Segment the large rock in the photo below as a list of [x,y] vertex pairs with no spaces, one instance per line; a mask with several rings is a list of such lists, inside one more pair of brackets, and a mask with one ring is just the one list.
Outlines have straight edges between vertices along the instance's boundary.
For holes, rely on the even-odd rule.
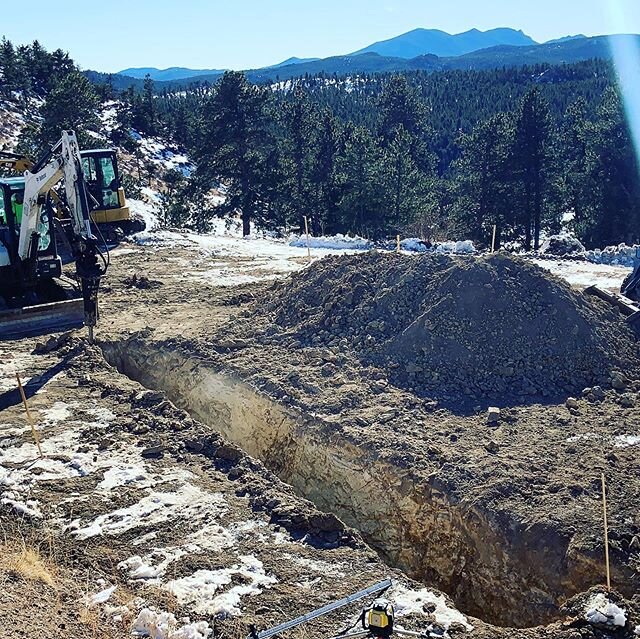
[[550,236],[543,244],[540,249],[540,253],[544,255],[562,256],[569,255],[581,255],[585,253],[585,247],[577,238],[567,234],[560,234],[558,235]]

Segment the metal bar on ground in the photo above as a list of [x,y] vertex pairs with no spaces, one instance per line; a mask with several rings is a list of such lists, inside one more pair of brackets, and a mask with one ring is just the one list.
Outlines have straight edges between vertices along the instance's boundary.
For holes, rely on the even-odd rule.
[[248,635],[247,639],[267,639],[281,633],[291,629],[303,623],[308,622],[370,595],[386,590],[393,584],[390,578],[385,580],[330,604],[292,620],[281,624],[270,629],[260,632],[255,635]]
[[342,635],[334,636],[329,639],[353,639],[361,637],[366,637],[368,636],[373,638],[373,636],[369,630],[360,631]]

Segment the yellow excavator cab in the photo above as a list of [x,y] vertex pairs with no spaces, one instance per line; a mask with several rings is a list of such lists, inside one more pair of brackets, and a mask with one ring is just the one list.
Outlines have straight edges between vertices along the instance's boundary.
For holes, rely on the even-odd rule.
[[[125,234],[133,233],[144,230],[144,221],[132,218],[130,209],[127,205],[124,189],[122,188],[116,153],[114,149],[104,148],[84,150],[80,152],[89,199],[89,205],[91,218],[98,226],[103,237],[107,240],[114,241],[119,239]],[[33,162],[26,156],[0,151],[0,166],[7,166],[13,171],[22,174],[33,167]],[[51,195],[57,203],[60,199],[53,190]]]
[[130,220],[130,211],[126,204],[124,191],[121,186],[116,154],[113,149],[94,149],[81,152],[84,173],[89,193],[92,200],[90,201],[91,215],[94,221],[99,224],[111,224]]

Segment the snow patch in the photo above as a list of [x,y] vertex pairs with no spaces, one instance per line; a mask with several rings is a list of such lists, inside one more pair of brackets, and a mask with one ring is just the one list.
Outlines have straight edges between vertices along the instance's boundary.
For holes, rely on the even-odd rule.
[[610,601],[604,593],[597,593],[588,601],[585,611],[585,617],[588,622],[592,624],[625,627],[627,620],[626,615],[626,611]]
[[71,406],[63,401],[56,401],[51,408],[40,410],[41,413],[47,426],[56,424],[63,421],[67,421],[72,415]]
[[89,606],[95,606],[106,603],[110,598],[117,588],[117,585],[113,585],[87,598],[87,602]]
[[454,254],[458,255],[467,254],[474,254],[476,251],[475,247],[472,241],[468,240],[460,241],[452,242],[452,241],[437,243],[435,246],[435,252],[443,254]]
[[640,445],[640,436],[634,435],[619,435],[615,437],[614,442],[615,447],[620,448],[626,448],[631,446]]
[[304,568],[306,568],[316,573],[338,577],[344,577],[345,573],[338,569],[343,565],[339,563],[331,563],[319,560],[314,560],[296,555],[285,554],[287,560]]
[[145,527],[174,520],[179,518],[188,519],[213,510],[219,512],[226,507],[226,501],[221,493],[208,493],[191,484],[185,484],[174,492],[152,492],[133,505],[99,516],[84,527],[75,530],[71,533],[79,539],[84,540],[97,535],[119,535],[129,530],[141,527]]
[[623,267],[579,261],[532,259],[533,263],[550,272],[564,279],[573,286],[584,288],[594,285],[613,293],[619,293],[624,279],[629,273],[628,269]]
[[616,246],[609,246],[602,250],[598,249],[585,252],[585,258],[590,262],[598,264],[618,265],[628,267],[633,267],[635,263],[640,257],[640,245],[629,246],[624,244]]
[[[266,574],[262,562],[252,555],[244,555],[239,557],[241,563],[230,568],[217,570],[200,570],[187,577],[167,582],[165,588],[176,596],[180,604],[192,604],[197,614],[211,614],[225,616],[239,616],[241,612],[240,605],[242,597],[260,594],[263,588],[278,582],[274,577]],[[238,575],[248,579],[249,583],[235,586],[220,595],[215,594],[221,589],[230,584],[234,575]]]
[[38,502],[33,500],[21,501],[13,497],[11,493],[5,492],[0,500],[0,504],[8,506],[12,508],[19,514],[35,519],[42,518],[42,513],[40,510]]
[[361,237],[338,234],[333,236],[327,236],[309,237],[308,242],[305,235],[300,236],[292,235],[289,242],[289,246],[303,248],[312,248],[316,249],[321,248],[325,249],[342,250],[348,249],[355,250],[368,250],[374,248],[373,243]]
[[[143,220],[145,224],[145,230],[133,237],[136,242],[139,235],[147,234],[159,227],[158,209],[157,204],[145,202],[141,200],[132,199],[128,199],[127,203],[133,215]],[[151,192],[157,197],[156,193],[153,191]]]
[[132,631],[135,636],[142,637],[149,637],[152,639],[206,639],[211,633],[208,622],[204,621],[192,623],[188,621],[184,624],[179,626],[178,622],[173,614],[166,612],[157,612],[149,608],[143,608],[134,622]]
[[462,613],[448,605],[444,596],[436,594],[426,588],[419,590],[411,590],[402,585],[395,585],[388,593],[388,599],[394,603],[397,618],[411,614],[425,615],[424,608],[425,604],[435,605],[435,609],[432,614],[435,618],[436,622],[447,631],[453,623],[462,624],[468,632],[474,629]]

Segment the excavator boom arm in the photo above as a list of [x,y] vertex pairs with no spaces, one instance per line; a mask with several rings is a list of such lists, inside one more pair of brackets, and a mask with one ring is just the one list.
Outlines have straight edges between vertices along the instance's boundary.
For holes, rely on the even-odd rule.
[[84,303],[85,323],[92,333],[92,328],[97,322],[97,298],[100,280],[106,269],[99,264],[96,238],[91,234],[91,224],[87,193],[80,152],[75,134],[71,131],[64,131],[58,143],[50,149],[48,153],[25,173],[25,184],[24,199],[18,251],[21,260],[28,262],[34,259],[34,246],[37,250],[38,227],[42,210],[48,196],[59,181],[63,180],[67,203],[71,219],[68,235],[76,266],[76,274],[81,284]]

